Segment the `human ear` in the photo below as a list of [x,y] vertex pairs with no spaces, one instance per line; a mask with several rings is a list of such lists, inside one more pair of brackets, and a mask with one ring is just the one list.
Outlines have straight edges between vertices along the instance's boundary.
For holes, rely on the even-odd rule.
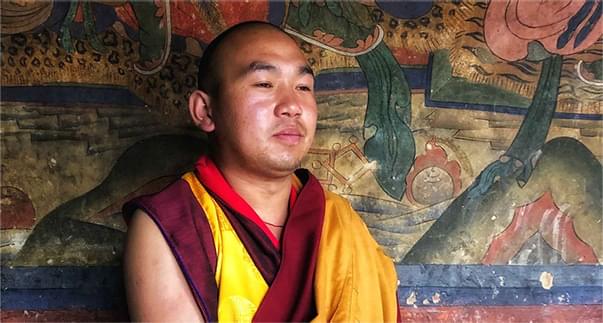
[[215,127],[214,121],[212,117],[211,104],[211,99],[208,94],[200,90],[196,90],[189,96],[189,112],[193,121],[196,126],[202,130],[207,133],[214,131]]

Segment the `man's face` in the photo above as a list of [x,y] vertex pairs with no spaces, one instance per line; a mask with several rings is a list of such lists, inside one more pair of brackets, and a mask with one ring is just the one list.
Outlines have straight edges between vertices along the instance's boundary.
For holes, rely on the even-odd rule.
[[281,176],[289,174],[298,167],[311,145],[315,131],[317,115],[317,109],[314,93],[314,79],[304,57],[293,40],[283,33],[266,28],[245,31],[234,35],[220,48],[221,63],[218,67],[220,81],[219,92],[216,98],[212,98],[213,106],[212,110],[217,140],[219,147],[218,159],[222,163],[271,176]]

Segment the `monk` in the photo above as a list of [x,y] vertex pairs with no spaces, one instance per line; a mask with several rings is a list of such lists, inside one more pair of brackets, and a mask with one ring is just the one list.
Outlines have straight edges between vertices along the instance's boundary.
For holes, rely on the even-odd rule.
[[206,49],[200,63],[198,89],[190,95],[189,108],[193,123],[208,135],[212,148],[208,155],[200,157],[193,170],[159,193],[134,199],[123,207],[129,227],[124,257],[125,284],[131,318],[136,321],[181,321],[268,322],[307,321],[373,322],[398,320],[397,281],[394,265],[370,235],[363,221],[344,198],[323,190],[317,179],[307,170],[298,168],[313,141],[317,119],[317,106],[314,93],[314,76],[296,42],[279,28],[264,22],[247,22],[232,27],[217,37]]

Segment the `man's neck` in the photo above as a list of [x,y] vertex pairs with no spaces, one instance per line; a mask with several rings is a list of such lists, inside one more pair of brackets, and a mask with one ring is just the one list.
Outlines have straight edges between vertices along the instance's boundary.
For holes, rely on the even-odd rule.
[[256,174],[250,174],[249,172],[237,167],[229,167],[225,165],[218,165],[221,171],[226,180],[231,186],[254,210],[263,221],[278,226],[284,224],[288,214],[288,206],[292,182],[291,175],[274,177],[260,176]]

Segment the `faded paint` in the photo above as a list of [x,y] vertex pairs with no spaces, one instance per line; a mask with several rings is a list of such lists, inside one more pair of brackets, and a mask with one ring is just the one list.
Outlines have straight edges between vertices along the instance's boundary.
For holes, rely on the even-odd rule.
[[410,295],[406,298],[406,304],[409,305],[415,305],[417,300],[416,295],[414,291],[412,291]]
[[539,278],[542,288],[546,289],[547,290],[551,289],[553,287],[553,283],[554,277],[551,273],[544,271],[546,272],[542,272]]
[[433,294],[431,298],[433,303],[435,304],[439,304],[441,299],[440,296],[441,296],[440,293],[437,292]]

